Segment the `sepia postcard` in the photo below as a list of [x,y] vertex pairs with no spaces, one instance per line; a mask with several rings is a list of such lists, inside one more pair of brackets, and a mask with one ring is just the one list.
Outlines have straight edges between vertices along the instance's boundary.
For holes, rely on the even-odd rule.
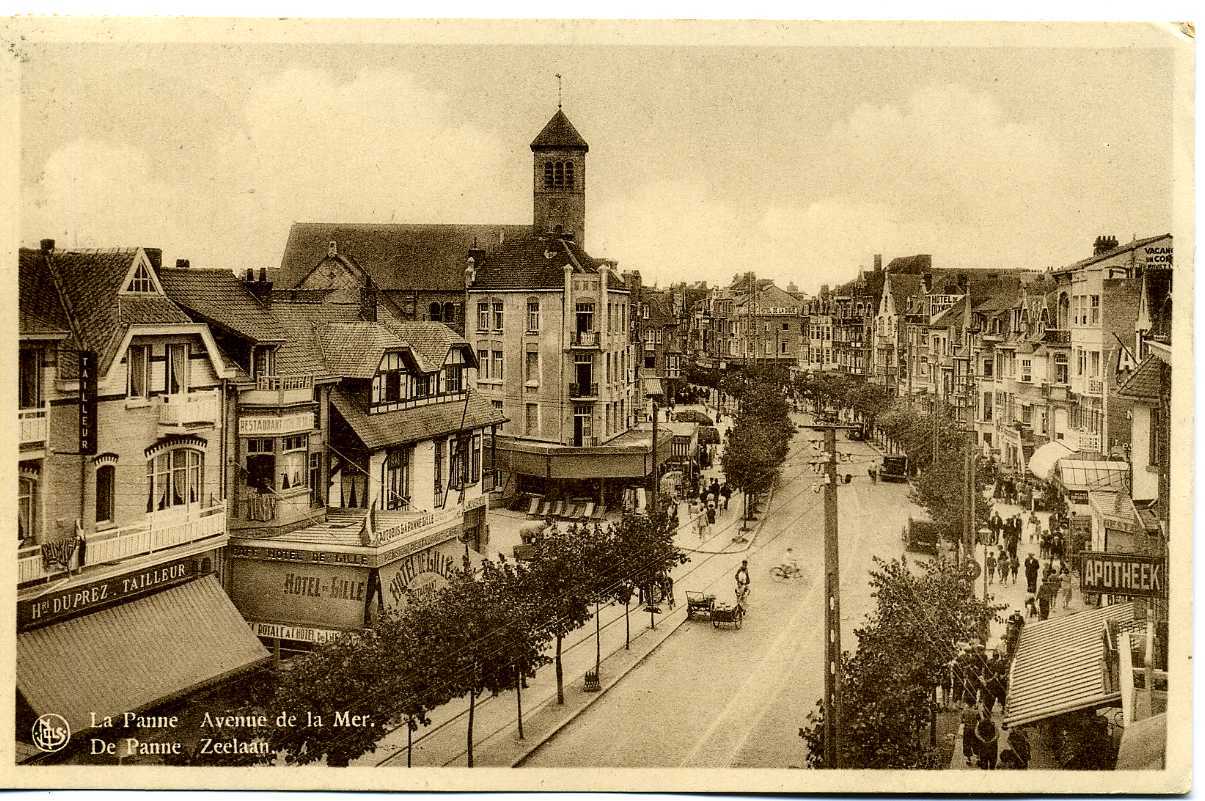
[[13,618],[1,625],[0,786],[95,788],[979,793],[1187,792],[1191,768],[1195,33],[1192,23],[950,23],[26,18],[1,21],[4,380],[3,523],[16,533],[0,579]]

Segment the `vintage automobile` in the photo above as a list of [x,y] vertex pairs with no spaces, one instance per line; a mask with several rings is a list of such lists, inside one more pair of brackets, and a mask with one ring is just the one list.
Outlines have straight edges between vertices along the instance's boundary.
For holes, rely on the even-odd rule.
[[916,519],[909,517],[907,523],[903,528],[901,536],[906,550],[921,551],[937,554],[939,550],[940,540],[940,534],[939,527],[931,521],[926,519]]
[[879,474],[879,478],[884,481],[906,481],[908,478],[908,460],[906,455],[887,455],[882,458],[882,464]]

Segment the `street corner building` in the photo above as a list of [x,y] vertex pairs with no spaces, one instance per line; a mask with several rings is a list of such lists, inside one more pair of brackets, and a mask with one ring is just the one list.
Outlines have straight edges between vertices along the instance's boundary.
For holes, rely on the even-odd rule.
[[270,656],[223,590],[228,524],[224,438],[229,407],[226,386],[237,374],[205,324],[195,321],[167,296],[158,276],[160,253],[154,249],[64,251],[45,239],[39,248],[19,251],[19,444],[16,733],[18,759],[48,757],[47,748],[35,748],[41,721],[62,721],[77,735],[105,717],[150,708],[258,666]]

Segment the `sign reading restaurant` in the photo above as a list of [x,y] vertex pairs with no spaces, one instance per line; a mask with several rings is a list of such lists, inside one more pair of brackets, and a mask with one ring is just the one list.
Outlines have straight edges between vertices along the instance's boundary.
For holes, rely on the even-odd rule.
[[1166,562],[1162,559],[1150,556],[1101,552],[1080,552],[1081,591],[1085,593],[1121,596],[1167,598],[1166,571]]

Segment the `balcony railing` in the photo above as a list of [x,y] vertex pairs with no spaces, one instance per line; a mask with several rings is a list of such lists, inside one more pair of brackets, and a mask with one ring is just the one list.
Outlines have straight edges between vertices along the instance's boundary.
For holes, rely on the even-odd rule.
[[210,391],[190,392],[163,396],[160,408],[160,421],[161,425],[178,427],[197,424],[218,424],[220,419],[220,406],[218,389]]
[[599,335],[598,331],[590,331],[573,331],[571,334],[571,345],[577,347],[599,347]]
[[[192,507],[176,512],[160,512],[148,514],[143,522],[133,525],[94,533],[83,538],[83,553],[68,560],[84,569],[94,566],[123,560],[226,535],[226,502],[221,500],[206,507]],[[20,548],[18,556],[18,581],[23,583],[67,572],[68,568],[61,563],[45,560],[41,544]],[[222,543],[215,541],[215,548]]]
[[258,494],[252,493],[244,496],[241,500],[240,506],[241,516],[243,520],[258,522],[270,522],[276,519],[279,502],[279,497],[274,493],[266,493]]
[[18,414],[19,442],[22,445],[46,441],[47,432],[48,405],[40,408],[19,409]]
[[571,398],[576,398],[597,397],[598,393],[598,383],[570,383],[569,394]]
[[300,403],[313,399],[314,376],[310,375],[279,376],[275,375],[262,375],[257,377],[254,388],[246,391],[242,396],[242,402],[253,404],[277,404]]

